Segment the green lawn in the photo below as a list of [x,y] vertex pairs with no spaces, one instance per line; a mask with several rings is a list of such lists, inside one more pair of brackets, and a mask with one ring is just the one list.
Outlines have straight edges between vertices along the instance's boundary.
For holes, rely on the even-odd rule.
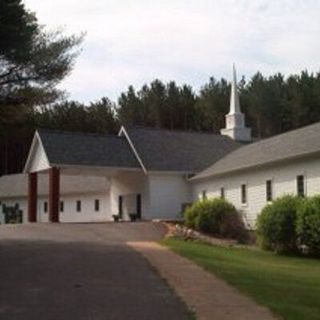
[[280,315],[283,319],[312,320],[320,320],[320,260],[295,257],[281,256],[268,252],[234,248],[227,248],[219,247],[193,242],[180,240],[171,238],[164,241],[163,243],[176,252],[194,261],[201,266],[209,271],[222,278],[248,295],[254,298],[257,302],[270,308],[275,314]]

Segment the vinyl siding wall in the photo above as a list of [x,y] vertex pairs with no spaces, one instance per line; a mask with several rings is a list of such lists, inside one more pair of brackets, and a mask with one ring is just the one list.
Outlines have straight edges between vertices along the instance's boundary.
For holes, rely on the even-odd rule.
[[[208,197],[220,197],[220,188],[224,186],[225,198],[234,204],[243,214],[244,219],[250,228],[254,228],[257,216],[263,207],[267,204],[266,195],[266,180],[272,180],[273,195],[273,199],[286,194],[297,195],[297,184],[296,179],[298,175],[304,175],[305,191],[305,196],[311,196],[316,194],[320,194],[320,158],[313,159],[289,161],[285,163],[272,166],[239,173],[232,174],[214,178],[214,177],[204,180],[192,182],[193,188],[193,201],[201,198],[202,192],[205,191]],[[241,204],[241,185],[246,183],[247,189],[247,204]]]
[[132,205],[130,205],[128,199],[130,195],[134,197],[134,196],[141,193],[142,201],[142,219],[148,220],[157,219],[175,219],[180,218],[180,213],[182,204],[191,201],[191,187],[184,175],[174,174],[152,173],[146,175],[143,173],[130,173],[126,172],[118,175],[112,178],[110,193],[111,205],[112,214],[118,214],[118,199],[120,195],[124,197],[123,204],[123,217],[125,220],[129,220],[130,207],[133,207],[134,212],[134,198],[131,199]]
[[191,201],[191,186],[187,181],[185,176],[180,174],[150,174],[148,178],[149,190],[149,197],[150,205],[148,214],[146,218],[149,219],[177,219],[182,218],[180,214],[182,205]]
[[[109,196],[106,194],[92,194],[90,195],[86,194],[84,195],[71,195],[59,197],[61,202],[62,200],[64,204],[64,208],[63,212],[60,212],[60,222],[101,222],[113,220],[110,214],[110,205]],[[44,211],[44,202],[48,202],[48,198],[40,198],[38,201],[38,222],[48,222],[49,217],[49,213]],[[95,211],[95,200],[99,200],[100,206],[99,211]],[[76,209],[77,201],[81,201],[81,211],[78,213]]]
[[[105,194],[91,194],[82,195],[66,195],[61,197],[60,200],[64,202],[64,208],[63,212],[60,212],[60,222],[100,222],[113,220],[110,211],[110,206],[109,195]],[[27,212],[27,198],[17,198],[15,199],[2,199],[0,203],[12,206],[18,203],[23,212],[23,223],[28,223]],[[48,197],[38,197],[37,208],[37,222],[48,222],[49,217],[49,213],[44,211],[44,203],[48,202]],[[81,212],[77,212],[76,207],[76,203],[79,199],[81,202]],[[95,200],[99,200],[100,204],[99,211],[95,211]],[[0,222],[4,224],[4,219],[1,205],[0,210]]]

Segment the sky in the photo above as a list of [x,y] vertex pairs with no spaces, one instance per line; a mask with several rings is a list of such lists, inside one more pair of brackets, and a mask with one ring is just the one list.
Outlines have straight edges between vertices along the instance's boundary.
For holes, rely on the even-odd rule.
[[95,101],[104,96],[116,101],[121,92],[125,91],[129,85],[139,88],[144,84],[156,79],[167,81],[174,80],[179,84],[188,84],[198,91],[211,77],[231,79],[232,73],[232,63],[236,64],[239,79],[243,75],[248,79],[259,70],[265,75],[281,72],[286,75],[306,70],[317,73],[320,69],[320,0],[140,0],[24,0],[26,7],[35,13],[40,23],[46,26],[47,30],[63,29],[65,34],[75,34],[86,33],[81,52],[76,61],[73,72],[58,86],[68,92],[68,98],[84,102]]

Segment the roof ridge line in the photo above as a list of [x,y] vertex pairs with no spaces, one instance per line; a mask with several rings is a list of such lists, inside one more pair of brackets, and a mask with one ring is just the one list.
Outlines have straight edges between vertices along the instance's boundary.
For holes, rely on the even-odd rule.
[[123,138],[117,135],[118,134],[104,133],[91,132],[75,131],[71,131],[55,129],[39,128],[37,128],[36,131],[40,132],[38,133],[45,132],[55,134],[77,135],[93,136],[106,137],[118,138],[122,139]]
[[137,130],[158,131],[163,131],[175,133],[184,133],[204,135],[208,135],[222,137],[226,137],[218,133],[201,131],[177,129],[159,128],[152,127],[136,126],[128,126],[126,127],[129,131],[130,129]]

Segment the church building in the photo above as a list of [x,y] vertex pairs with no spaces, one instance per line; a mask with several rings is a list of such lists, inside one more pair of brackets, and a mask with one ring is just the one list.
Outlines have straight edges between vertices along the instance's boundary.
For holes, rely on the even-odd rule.
[[[241,213],[248,228],[254,228],[256,219],[262,208],[276,198],[285,194],[296,194],[304,196],[320,193],[320,123],[315,124],[263,140],[252,142],[251,131],[245,124],[245,117],[241,110],[237,86],[236,73],[234,68],[230,102],[230,111],[226,116],[226,126],[219,134],[122,127],[117,135],[106,135],[44,130],[39,130],[35,133],[23,174],[0,177],[0,201],[2,206],[17,205],[21,208],[23,222],[101,222],[118,219],[127,220],[152,220],[156,219],[173,220],[180,219],[184,206],[201,198],[222,197],[232,202]],[[2,214],[0,205],[0,223]]]

